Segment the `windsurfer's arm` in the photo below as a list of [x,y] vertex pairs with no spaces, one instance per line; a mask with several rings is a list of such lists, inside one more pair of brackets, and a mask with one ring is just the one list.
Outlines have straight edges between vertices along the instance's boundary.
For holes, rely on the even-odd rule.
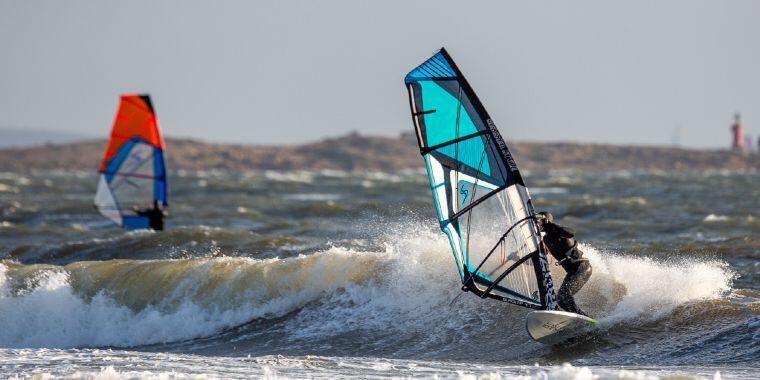
[[555,234],[559,236],[557,237],[564,238],[573,238],[575,235],[575,230],[571,228],[562,226],[558,224],[552,222],[544,223],[544,230],[548,233]]
[[549,212],[540,212],[535,215],[535,217],[540,229],[548,234],[556,236],[560,238],[572,238],[575,236],[575,232],[573,229],[556,224],[554,221],[553,215]]

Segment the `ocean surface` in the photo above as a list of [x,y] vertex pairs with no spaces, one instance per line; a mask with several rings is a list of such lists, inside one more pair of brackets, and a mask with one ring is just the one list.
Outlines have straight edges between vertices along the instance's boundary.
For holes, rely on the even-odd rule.
[[598,332],[567,345],[551,348],[531,341],[524,328],[525,309],[461,293],[450,247],[438,228],[424,173],[265,172],[239,173],[213,172],[174,172],[170,178],[170,214],[165,232],[123,231],[95,213],[92,202],[98,178],[91,172],[0,173],[0,377],[168,378],[205,377],[215,378],[396,377],[559,379],[654,378],[760,378],[760,173],[711,172],[691,173],[629,172],[531,172],[525,177],[538,210],[550,209],[561,223],[575,228],[593,267],[593,277],[577,297],[580,305],[601,321]]

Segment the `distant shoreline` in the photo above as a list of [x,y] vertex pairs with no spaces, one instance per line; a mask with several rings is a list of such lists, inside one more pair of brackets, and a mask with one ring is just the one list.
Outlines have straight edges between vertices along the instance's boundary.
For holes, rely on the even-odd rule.
[[[423,163],[413,135],[406,135],[396,138],[351,134],[340,137],[324,139],[318,142],[296,145],[244,145],[209,143],[190,139],[167,139],[168,166],[172,170],[308,170],[381,171],[388,172],[421,168]],[[587,171],[630,170],[694,171],[715,169],[740,170],[760,170],[760,154],[745,155],[727,150],[712,150],[656,146],[630,146],[601,144],[565,143],[507,142],[519,166],[526,170],[574,169]],[[0,148],[0,172],[24,172],[54,170],[97,170],[105,144],[105,140],[90,140],[78,142],[19,148]]]

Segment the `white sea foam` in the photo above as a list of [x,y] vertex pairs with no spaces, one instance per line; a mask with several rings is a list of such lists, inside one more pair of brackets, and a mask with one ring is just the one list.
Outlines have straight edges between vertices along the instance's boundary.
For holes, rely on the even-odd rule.
[[298,193],[294,194],[285,194],[281,197],[286,200],[305,201],[335,201],[340,199],[343,197],[339,194],[321,193]]
[[715,223],[736,222],[743,225],[756,223],[758,219],[755,216],[751,215],[738,216],[738,215],[731,216],[723,215],[709,214],[701,220],[705,223]]
[[19,191],[18,187],[8,185],[1,183],[0,184],[0,192],[18,193]]
[[721,222],[728,221],[730,217],[723,215],[709,214],[702,220],[705,222]]
[[306,171],[280,171],[268,170],[264,172],[265,178],[269,180],[281,182],[311,183],[314,181],[315,173]]
[[[373,358],[333,357],[308,356],[304,357],[270,356],[254,357],[215,357],[211,360],[195,355],[96,350],[76,353],[41,350],[26,350],[13,352],[0,352],[16,358],[16,363],[21,362],[26,366],[8,366],[20,370],[4,374],[11,378],[25,378],[31,375],[40,379],[64,378],[69,379],[174,379],[197,378],[217,379],[243,378],[280,379],[324,378],[445,378],[494,380],[499,379],[536,380],[592,380],[623,379],[627,380],[686,379],[721,379],[721,370],[726,371],[730,378],[744,379],[754,378],[752,371],[717,368],[655,368],[576,366],[567,363],[552,366],[526,365],[474,364],[463,362],[427,361]],[[108,364],[94,365],[87,357],[97,357],[99,362]],[[53,357],[63,362],[58,364]]]
[[567,188],[561,187],[535,187],[530,190],[531,193],[535,195],[540,194],[564,194],[568,192]]

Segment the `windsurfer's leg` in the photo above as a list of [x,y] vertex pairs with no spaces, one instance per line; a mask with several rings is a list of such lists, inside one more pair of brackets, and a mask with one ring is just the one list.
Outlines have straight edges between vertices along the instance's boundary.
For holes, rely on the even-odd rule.
[[583,315],[588,315],[576,305],[573,297],[585,284],[591,276],[592,272],[591,266],[588,260],[579,260],[578,264],[575,269],[567,274],[558,292],[558,302],[561,308],[567,311]]
[[163,214],[155,212],[151,214],[150,219],[150,224],[152,229],[156,231],[160,231],[163,230],[164,224],[163,218]]

